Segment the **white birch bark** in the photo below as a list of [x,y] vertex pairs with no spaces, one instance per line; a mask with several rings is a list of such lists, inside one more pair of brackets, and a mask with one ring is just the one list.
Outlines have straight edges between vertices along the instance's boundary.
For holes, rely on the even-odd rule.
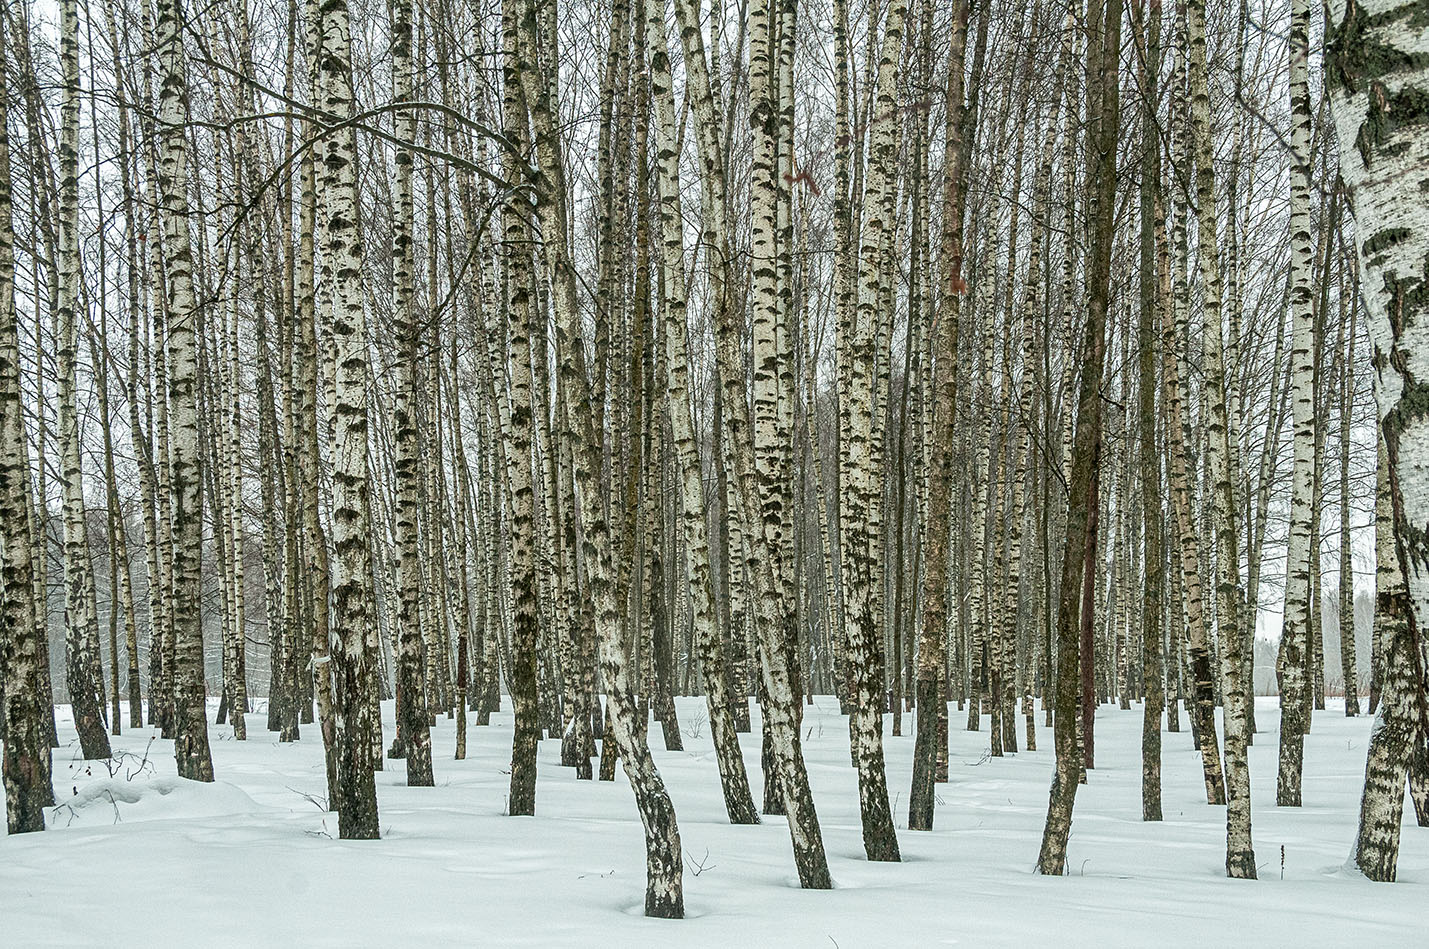
[[[1403,783],[1400,767],[1412,744],[1421,752],[1429,734],[1421,635],[1429,577],[1422,568],[1429,558],[1429,481],[1423,461],[1429,454],[1429,420],[1423,380],[1429,379],[1429,305],[1424,290],[1429,281],[1429,210],[1424,190],[1429,174],[1429,32],[1424,29],[1423,3],[1403,0],[1334,0],[1327,9],[1326,82],[1337,131],[1341,173],[1352,196],[1361,285],[1374,347],[1375,392],[1382,435],[1381,469],[1387,482],[1387,513],[1381,506],[1377,523],[1381,580],[1389,560],[1407,587],[1408,604],[1382,614],[1404,627],[1386,630],[1379,742],[1372,741],[1367,771],[1394,769],[1386,781],[1367,781],[1357,858],[1361,869],[1374,879],[1393,880]],[[1391,690],[1392,676],[1403,676],[1415,701],[1404,702],[1400,685]],[[1396,593],[1392,574],[1377,596]],[[1393,526],[1393,557],[1387,549],[1390,522]]]
[[[896,118],[880,122],[873,130],[865,197],[867,211],[862,226],[854,339],[850,348],[850,439],[844,450],[850,459],[851,483],[847,485],[850,548],[844,552],[848,559],[848,643],[854,669],[852,706],[856,717],[855,742],[865,854],[872,861],[898,861],[899,851],[889,803],[882,743],[883,684],[881,674],[882,628],[875,588],[880,576],[874,565],[882,547],[875,510],[881,503],[880,480],[875,462],[873,424],[878,402],[875,369],[885,232],[893,230],[886,196],[896,188],[895,146]],[[877,80],[877,114],[893,114],[907,0],[893,0],[888,10]]]
[[[12,834],[41,831],[45,829],[44,808],[54,803],[51,780],[52,762],[43,716],[47,696],[40,686],[40,666],[49,662],[36,605],[30,517],[31,493],[30,459],[23,419],[20,354],[15,299],[15,269],[11,174],[8,135],[8,55],[0,53],[0,528],[6,540],[0,547],[0,649],[0,690],[4,735],[3,770],[7,831]],[[7,50],[7,19],[0,16],[0,50]]]
[[646,0],[646,32],[656,148],[665,299],[664,336],[669,413],[680,482],[681,519],[691,571],[690,595],[694,633],[704,673],[709,720],[730,823],[759,824],[759,815],[750,791],[726,685],[723,647],[715,625],[708,533],[705,517],[700,460],[690,404],[689,359],[686,337],[687,306],[683,254],[683,223],[679,185],[679,151],[665,27],[664,0]]
[[[333,390],[332,562],[334,723],[337,752],[337,806],[340,836],[345,839],[376,839],[379,835],[371,736],[375,727],[369,697],[376,660],[368,639],[368,621],[372,609],[367,397],[367,334],[365,328],[365,295],[361,277],[363,246],[357,178],[356,130],[350,124],[330,130],[324,138],[321,183],[322,278],[327,290],[326,306],[320,306],[319,323],[329,331],[329,361]],[[355,110],[352,82],[350,16],[346,0],[325,0],[319,10],[322,49],[318,61],[318,89],[321,106],[333,122],[349,121]]]
[[1312,503],[1316,434],[1314,382],[1314,331],[1310,202],[1310,109],[1308,79],[1308,34],[1310,17],[1308,0],[1295,0],[1291,7],[1290,46],[1291,147],[1290,154],[1291,275],[1289,299],[1292,316],[1291,377],[1294,452],[1284,618],[1277,664],[1281,710],[1277,806],[1300,806],[1306,708],[1304,700],[1310,624],[1310,549],[1314,534]]
[[89,552],[79,425],[77,372],[78,350],[78,316],[80,281],[78,150],[80,95],[79,81],[78,9],[76,0],[66,0],[61,5],[60,55],[64,82],[59,148],[60,182],[58,217],[58,292],[55,321],[58,380],[58,415],[63,501],[67,682],[84,758],[108,758],[110,749],[104,721],[104,702],[93,573]]

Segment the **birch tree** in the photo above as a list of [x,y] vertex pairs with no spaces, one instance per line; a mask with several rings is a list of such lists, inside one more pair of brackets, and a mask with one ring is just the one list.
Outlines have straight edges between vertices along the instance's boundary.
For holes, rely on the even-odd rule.
[[59,434],[63,491],[67,682],[84,758],[109,758],[110,746],[106,732],[94,580],[88,542],[80,436],[77,374],[80,273],[79,222],[79,166],[78,143],[80,120],[79,34],[77,2],[67,0],[61,6],[60,54],[64,84],[59,150],[60,188],[58,215],[58,292],[55,316],[57,348]]
[[946,675],[945,629],[950,620],[948,599],[949,539],[947,527],[953,502],[953,463],[949,452],[936,449],[953,441],[957,397],[962,248],[963,192],[961,186],[962,143],[959,138],[964,100],[964,60],[970,4],[965,0],[954,0],[944,106],[947,135],[944,153],[944,179],[940,282],[935,328],[928,328],[934,360],[932,388],[932,449],[928,485],[924,615],[918,644],[917,717],[909,817],[909,829],[932,830],[934,817],[935,783],[940,745],[946,750],[947,737],[938,724],[947,717],[942,691]]
[[1326,83],[1336,128],[1341,172],[1352,198],[1362,291],[1374,349],[1375,391],[1381,434],[1376,516],[1378,579],[1377,625],[1384,625],[1383,691],[1367,761],[1367,775],[1356,854],[1357,865],[1373,880],[1394,880],[1405,760],[1429,739],[1420,630],[1424,621],[1421,565],[1426,557],[1424,524],[1429,521],[1421,463],[1428,431],[1419,389],[1429,354],[1425,317],[1425,205],[1421,186],[1429,169],[1429,136],[1425,136],[1425,91],[1429,84],[1429,42],[1414,4],[1387,0],[1364,3],[1336,1],[1328,6],[1325,53]]
[[[1229,670],[1225,687],[1225,722],[1227,817],[1227,876],[1254,879],[1256,874],[1250,823],[1250,779],[1247,758],[1247,706],[1252,701],[1243,678],[1244,668],[1240,657],[1243,641],[1238,614],[1241,602],[1239,568],[1238,531],[1234,520],[1239,509],[1232,484],[1232,417],[1227,394],[1221,276],[1216,219],[1216,194],[1206,56],[1205,6],[1203,0],[1186,0],[1192,136],[1195,156],[1195,189],[1198,211],[1198,249],[1202,277],[1204,398],[1209,404],[1207,461],[1212,490],[1211,518],[1216,546],[1215,612],[1224,662]],[[1202,725],[1214,730],[1214,719],[1207,719]]]
[[1312,507],[1316,436],[1315,399],[1313,383],[1314,319],[1311,283],[1312,279],[1310,201],[1310,108],[1308,82],[1309,3],[1298,0],[1292,5],[1290,38],[1291,154],[1291,281],[1289,299],[1292,314],[1291,379],[1294,426],[1294,457],[1285,601],[1285,619],[1277,665],[1281,699],[1281,719],[1277,789],[1277,806],[1300,806],[1304,739],[1307,711],[1304,701],[1311,602],[1310,547],[1316,536]]
[[[878,335],[874,326],[878,317],[885,231],[894,227],[888,212],[893,206],[895,133],[899,123],[890,118],[874,127],[864,199],[868,208],[861,233],[856,320],[850,351],[851,368],[849,453],[852,484],[848,485],[849,548],[844,551],[848,559],[849,593],[848,646],[854,669],[853,731],[858,772],[864,847],[868,860],[898,861],[899,853],[888,797],[882,742],[883,683],[880,675],[881,625],[875,615],[874,587],[880,580],[874,568],[879,546],[873,511],[880,501],[873,456],[873,415],[878,409],[874,372]],[[879,115],[895,115],[895,96],[903,30],[908,7],[906,0],[894,0],[888,7],[877,77],[876,106]]]
[[[743,539],[740,549],[744,567],[752,581],[755,633],[760,649],[761,677],[766,696],[764,727],[769,734],[801,886],[827,890],[832,884],[802,752],[788,660],[779,642],[778,615],[780,609],[770,559],[773,554],[762,542],[755,513],[759,494],[750,437],[751,429],[739,350],[739,333],[731,301],[721,293],[716,296],[714,321],[717,371],[725,414],[725,437],[732,463],[735,514]],[[694,0],[676,0],[686,68],[691,78],[695,103],[692,110],[699,149],[702,184],[711,218],[711,271],[719,274],[721,287],[728,289],[731,281],[729,256],[724,252],[726,188],[720,124]]]
[[684,911],[680,839],[673,806],[648,748],[643,722],[636,722],[635,685],[631,678],[630,660],[621,635],[612,568],[611,529],[602,510],[598,483],[600,438],[590,401],[583,394],[587,365],[578,319],[575,273],[566,243],[568,213],[562,154],[554,120],[555,76],[544,82],[533,69],[541,54],[537,21],[543,7],[526,0],[512,0],[518,12],[515,40],[525,52],[511,51],[518,58],[521,89],[531,115],[540,179],[537,206],[561,352],[560,384],[565,388],[565,422],[571,431],[575,494],[581,521],[583,546],[600,647],[600,663],[607,694],[608,727],[619,749],[620,758],[635,795],[645,832],[647,859],[646,916],[682,919]]
[[[394,428],[396,455],[394,463],[397,496],[396,519],[398,613],[397,698],[401,749],[406,761],[408,786],[433,785],[432,750],[425,704],[421,661],[422,643],[418,606],[422,591],[417,515],[420,491],[418,437],[415,415],[418,395],[417,364],[425,334],[420,333],[415,306],[413,229],[412,150],[404,144],[415,140],[416,124],[412,110],[400,110],[394,115],[395,133],[399,143],[396,156],[395,201],[392,221],[394,329],[396,337]],[[399,103],[413,100],[412,36],[412,6],[409,0],[394,0],[391,6],[392,18],[393,99]]]
[[[31,467],[23,419],[20,352],[15,301],[15,256],[9,135],[0,134],[0,526],[5,539],[0,551],[0,657],[0,694],[3,698],[3,775],[8,833],[14,834],[41,831],[45,828],[44,808],[54,804],[51,780],[52,763],[42,704],[48,696],[40,687],[40,667],[49,663],[40,626],[43,617],[36,609],[34,574],[45,566],[33,563],[30,518]],[[0,133],[8,129],[8,55],[0,55]],[[0,15],[0,49],[8,48],[8,17]]]
[[370,739],[374,728],[369,697],[376,658],[370,650],[367,632],[371,609],[370,486],[368,454],[367,367],[364,288],[361,277],[363,246],[357,178],[356,130],[350,123],[355,110],[352,85],[350,17],[346,0],[326,0],[318,10],[322,52],[318,57],[318,88],[323,110],[338,125],[324,135],[322,167],[323,213],[321,221],[323,278],[328,292],[319,319],[330,336],[329,366],[334,378],[333,429],[332,545],[334,550],[332,593],[332,668],[339,832],[344,839],[375,839],[380,835]]
[[171,462],[174,538],[173,556],[174,704],[175,752],[181,777],[211,782],[214,778],[207,731],[200,599],[202,543],[202,505],[199,438],[197,349],[195,335],[199,318],[193,283],[193,261],[189,225],[187,145],[185,139],[188,91],[182,31],[183,12],[178,0],[162,0],[157,5],[154,40],[159,53],[160,190],[164,230],[165,280],[168,291],[166,363],[169,369],[168,394],[172,424]]
[[1101,388],[1105,354],[1105,324],[1109,290],[1119,93],[1118,84],[1122,5],[1120,0],[1094,1],[1087,10],[1089,45],[1087,59],[1089,190],[1096,203],[1088,212],[1092,236],[1086,281],[1088,306],[1082,349],[1075,429],[1072,446],[1066,540],[1057,608],[1056,767],[1037,867],[1040,874],[1063,874],[1073,806],[1080,774],[1077,726],[1081,642],[1078,601],[1084,581],[1085,549],[1096,540],[1090,524],[1096,501],[1094,486],[1101,455]]
[[651,92],[655,134],[664,285],[666,289],[664,338],[670,422],[675,444],[680,482],[681,520],[688,548],[691,572],[692,621],[705,675],[708,715],[730,823],[759,824],[759,816],[752,797],[738,741],[732,705],[726,688],[723,648],[715,623],[701,467],[690,404],[683,238],[676,122],[665,29],[664,0],[646,0],[646,43],[650,58]]

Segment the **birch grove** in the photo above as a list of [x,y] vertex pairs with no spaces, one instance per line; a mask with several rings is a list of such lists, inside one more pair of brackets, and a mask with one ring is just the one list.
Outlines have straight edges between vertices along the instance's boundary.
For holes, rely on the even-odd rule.
[[[367,841],[408,835],[393,785],[434,801],[495,753],[503,797],[450,820],[502,815],[560,827],[573,800],[602,802],[612,780],[643,847],[645,916],[705,915],[703,840],[710,820],[778,843],[801,889],[835,889],[850,860],[918,865],[971,805],[961,765],[1006,778],[1031,759],[1048,782],[1036,872],[1069,875],[1085,858],[1077,802],[1115,778],[1114,716],[1136,714],[1140,822],[1172,824],[1184,790],[1214,815],[1228,878],[1270,873],[1261,807],[1292,823],[1316,810],[1323,722],[1351,718],[1366,762],[1352,866],[1374,881],[1395,881],[1406,789],[1418,823],[1429,823],[1425,423],[1429,76],[1422,1],[1336,0],[1328,5],[1138,0],[752,0],[404,0],[12,2],[0,11],[0,667],[7,825],[12,835],[54,827],[67,803],[61,767],[132,769],[125,739],[143,733],[182,780],[225,783],[226,742],[322,750],[312,802],[328,836]],[[678,788],[705,761],[724,812],[698,815]],[[839,742],[837,775],[814,757],[829,720]],[[1027,841],[1007,844],[1008,865],[1033,859]]]

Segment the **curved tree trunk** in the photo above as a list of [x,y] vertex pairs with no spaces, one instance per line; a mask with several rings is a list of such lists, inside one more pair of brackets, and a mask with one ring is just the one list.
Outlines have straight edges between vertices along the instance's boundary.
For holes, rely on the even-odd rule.
[[677,0],[676,6],[694,103],[693,112],[700,156],[702,182],[708,190],[711,242],[708,249],[712,272],[718,275],[715,299],[716,351],[728,450],[735,489],[734,506],[743,541],[739,550],[753,589],[754,624],[767,703],[764,728],[769,734],[802,887],[828,889],[832,885],[802,753],[789,665],[781,643],[780,616],[782,609],[770,560],[777,553],[768,547],[759,531],[756,511],[759,493],[739,345],[738,314],[733,312],[726,240],[725,180],[719,126],[696,5],[690,0]]
[[650,58],[651,91],[655,132],[664,275],[666,372],[670,416],[680,478],[681,516],[692,575],[690,587],[692,620],[704,678],[711,733],[723,787],[725,804],[731,823],[752,824],[761,822],[751,793],[737,737],[735,720],[728,693],[722,644],[716,631],[700,462],[690,404],[682,225],[675,112],[665,35],[663,0],[646,0],[646,42]]
[[560,353],[560,384],[565,391],[565,419],[571,434],[575,498],[580,514],[588,586],[600,648],[600,666],[606,689],[609,735],[613,737],[637,802],[645,832],[647,856],[646,916],[682,919],[684,911],[680,839],[673,806],[648,747],[645,728],[637,715],[636,693],[620,621],[620,606],[616,595],[611,530],[604,511],[599,483],[601,432],[583,382],[589,378],[576,295],[576,273],[565,242],[569,217],[561,143],[556,131],[554,76],[539,76],[534,67],[542,49],[535,5],[529,0],[511,0],[518,13],[507,53],[514,58],[506,74],[519,79],[532,119],[541,185],[536,204],[544,238],[543,245],[550,278]]

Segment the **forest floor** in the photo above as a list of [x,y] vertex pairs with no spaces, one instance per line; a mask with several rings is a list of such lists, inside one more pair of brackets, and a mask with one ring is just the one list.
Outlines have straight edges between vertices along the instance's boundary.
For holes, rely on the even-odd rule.
[[[434,731],[436,788],[407,788],[401,761],[378,774],[382,841],[337,841],[335,818],[315,803],[325,793],[320,742],[311,725],[298,743],[280,744],[250,715],[248,742],[234,742],[228,725],[211,728],[216,784],[202,785],[177,779],[171,744],[148,727],[115,739],[117,763],[78,761],[74,727],[62,717],[55,769],[56,807],[47,833],[0,839],[0,945],[511,945],[852,947],[950,945],[1403,945],[1422,940],[1429,885],[1429,829],[1418,828],[1407,805],[1397,885],[1372,884],[1344,865],[1355,833],[1370,718],[1344,719],[1338,702],[1315,716],[1305,755],[1304,808],[1274,807],[1278,710],[1274,698],[1258,700],[1259,735],[1250,755],[1259,882],[1226,880],[1223,870],[1224,808],[1208,806],[1184,711],[1181,733],[1164,732],[1164,822],[1140,821],[1141,710],[1102,706],[1096,717],[1097,766],[1077,797],[1066,878],[1034,874],[1052,767],[1052,736],[1038,711],[1037,751],[989,759],[987,731],[964,731],[965,714],[952,711],[950,783],[940,786],[934,832],[905,830],[914,728],[905,714],[902,736],[886,739],[888,775],[904,862],[872,865],[862,858],[856,773],[849,765],[847,726],[832,698],[805,709],[804,746],[835,885],[833,892],[800,891],[783,818],[744,828],[727,824],[702,699],[678,700],[686,752],[666,753],[656,725],[651,742],[676,807],[685,858],[685,921],[643,919],[644,864],[641,826],[623,773],[614,783],[578,782],[559,762],[559,741],[542,740],[536,818],[503,817],[511,736],[510,710],[469,733],[467,760],[453,761],[455,723],[442,718]],[[758,732],[742,736],[745,760],[759,799]],[[384,703],[384,729],[393,734],[392,704]]]

